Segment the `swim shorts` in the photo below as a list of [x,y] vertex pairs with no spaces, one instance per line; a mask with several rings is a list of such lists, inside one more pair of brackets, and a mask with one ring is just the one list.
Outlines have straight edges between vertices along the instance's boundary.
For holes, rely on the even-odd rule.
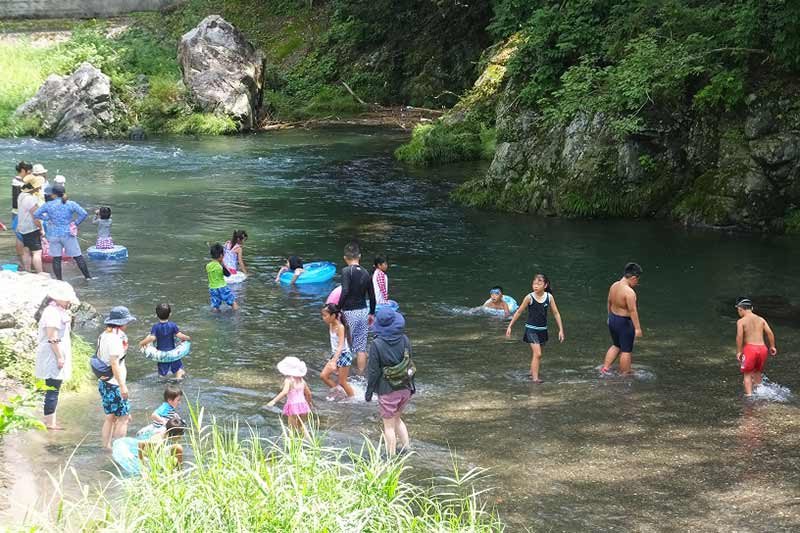
[[22,235],[22,239],[23,245],[31,251],[38,251],[42,250],[41,235],[40,230],[35,230],[35,231],[28,233]]
[[620,316],[613,313],[608,313],[608,326],[613,345],[617,347],[624,353],[632,353],[634,344],[635,334],[635,329],[632,321],[630,317]]
[[129,415],[130,411],[130,405],[129,401],[122,398],[119,386],[110,384],[102,380],[98,380],[98,388],[101,398],[104,411],[107,415],[111,414],[120,417]]
[[743,356],[741,362],[741,372],[744,373],[758,372],[759,373],[763,371],[768,353],[767,346],[763,345],[745,344],[743,351]]
[[158,370],[159,376],[166,376],[170,373],[176,374],[180,370],[184,367],[182,360],[178,360],[173,362],[165,363],[157,363]]
[[406,405],[409,401],[411,397],[411,390],[407,389],[401,389],[399,390],[395,390],[387,394],[378,395],[379,405],[379,411],[382,418],[386,419],[391,418],[402,413]]
[[77,236],[67,235],[65,236],[48,236],[47,238],[49,246],[49,255],[52,257],[62,257],[62,255],[70,257],[76,257],[82,255]]
[[364,309],[348,310],[341,311],[351,337],[349,344],[353,353],[367,352],[368,329],[369,308],[362,308]]
[[539,330],[526,327],[525,332],[523,336],[523,342],[530,344],[536,344],[543,345],[547,343],[548,339],[548,333],[547,329]]
[[235,298],[228,286],[214,289],[209,288],[210,302],[212,308],[219,309],[223,302],[230,306],[235,302]]
[[352,365],[352,354],[348,351],[343,351],[337,360],[336,365],[337,368],[343,367],[347,367]]

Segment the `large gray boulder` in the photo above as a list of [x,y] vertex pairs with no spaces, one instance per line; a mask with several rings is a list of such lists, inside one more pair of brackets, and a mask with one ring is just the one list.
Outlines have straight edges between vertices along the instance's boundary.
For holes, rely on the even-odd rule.
[[16,110],[15,116],[20,119],[35,118],[41,122],[41,135],[54,137],[65,140],[104,137],[109,136],[115,121],[115,104],[112,98],[110,78],[86,61],[70,75],[61,76],[52,75],[47,78],[34,97],[23,104]]
[[258,111],[261,103],[265,62],[263,54],[252,45],[238,29],[217,15],[208,16],[194,29],[183,35],[178,48],[178,58],[183,74],[183,80],[194,102],[201,110],[233,118],[243,130],[252,129],[256,123]]

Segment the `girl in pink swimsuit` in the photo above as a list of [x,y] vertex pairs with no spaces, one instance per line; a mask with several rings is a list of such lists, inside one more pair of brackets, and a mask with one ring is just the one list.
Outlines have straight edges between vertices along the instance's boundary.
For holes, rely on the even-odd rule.
[[286,397],[283,413],[287,417],[289,426],[310,441],[310,437],[306,424],[308,415],[311,411],[312,398],[310,389],[303,378],[307,372],[307,368],[304,362],[295,357],[289,357],[285,358],[278,363],[277,367],[280,373],[285,376],[283,388],[281,392],[266,405],[271,408],[282,398]]

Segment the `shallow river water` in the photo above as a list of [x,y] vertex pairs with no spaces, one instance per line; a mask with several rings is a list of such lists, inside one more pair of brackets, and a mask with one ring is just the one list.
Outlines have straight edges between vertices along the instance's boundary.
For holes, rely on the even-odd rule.
[[[325,386],[317,379],[329,338],[317,311],[333,283],[314,290],[288,290],[273,283],[281,258],[291,253],[313,260],[341,261],[342,247],[352,236],[361,239],[368,265],[376,253],[388,253],[391,297],[400,303],[417,357],[419,391],[406,418],[418,454],[410,460],[424,472],[447,474],[453,452],[463,466],[488,468],[489,499],[512,531],[796,531],[800,526],[800,410],[790,391],[800,390],[797,368],[800,324],[796,311],[773,321],[780,354],[768,361],[767,375],[776,385],[764,391],[772,399],[744,402],[735,354],[735,296],[742,295],[800,305],[800,249],[796,239],[690,230],[654,221],[571,221],[482,212],[454,207],[446,198],[453,185],[481,170],[471,165],[416,172],[394,163],[390,153],[405,138],[396,131],[337,129],[203,139],[167,138],[138,143],[63,144],[28,140],[0,140],[0,159],[8,175],[17,159],[34,160],[67,177],[69,195],[88,209],[104,204],[113,207],[114,240],[129,247],[130,260],[116,265],[89,264],[95,279],[86,283],[72,265],[64,269],[81,297],[105,313],[112,305],[125,304],[140,318],[129,330],[131,340],[143,337],[155,319],[153,307],[164,300],[173,304],[173,318],[194,340],[184,392],[220,420],[236,417],[271,437],[279,431],[279,415],[261,408],[281,386],[275,363],[288,354],[303,358],[312,369],[309,377],[324,430],[332,443],[357,443],[362,434],[376,441],[380,433],[376,404],[325,402]],[[67,430],[57,434],[29,433],[14,438],[24,457],[35,462],[33,477],[41,487],[81,442],[71,462],[85,481],[100,481],[113,466],[98,444],[102,414],[95,389],[64,397],[58,413]],[[548,273],[565,323],[566,342],[547,344],[542,366],[542,386],[525,379],[531,356],[519,325],[507,341],[504,321],[465,312],[483,301],[494,283],[521,300],[536,272]],[[605,321],[605,293],[628,260],[639,261],[646,272],[638,289],[644,335],[634,351],[635,378],[600,379],[597,371],[609,342]],[[225,241],[236,227],[248,230],[245,258],[252,277],[236,291],[242,305],[240,313],[210,314],[204,269],[210,241]],[[153,365],[132,349],[128,361],[135,430],[144,425],[164,390]],[[11,260],[12,242],[8,234],[0,238],[0,260]],[[95,239],[89,222],[81,227],[84,248]],[[550,339],[558,333],[551,318]],[[0,202],[9,205],[5,187]]]

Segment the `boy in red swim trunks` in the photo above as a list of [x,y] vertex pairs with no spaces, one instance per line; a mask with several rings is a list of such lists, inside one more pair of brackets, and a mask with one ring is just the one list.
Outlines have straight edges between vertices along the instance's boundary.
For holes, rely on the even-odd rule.
[[740,368],[743,375],[743,382],[745,397],[751,397],[753,385],[758,386],[762,383],[762,374],[767,357],[768,350],[764,342],[765,333],[769,342],[769,353],[775,357],[777,353],[774,334],[765,319],[755,314],[752,310],[753,306],[751,301],[746,298],[739,298],[736,304],[737,311],[740,318],[737,322],[737,358],[741,364]]

